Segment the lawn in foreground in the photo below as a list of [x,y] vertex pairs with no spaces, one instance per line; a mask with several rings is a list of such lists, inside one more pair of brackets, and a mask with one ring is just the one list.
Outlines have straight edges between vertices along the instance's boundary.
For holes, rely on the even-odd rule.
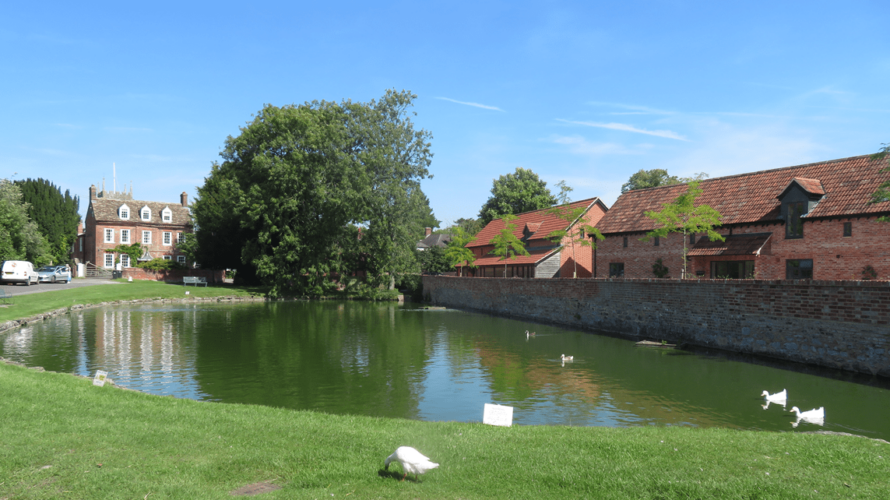
[[[231,498],[229,491],[265,480],[283,487],[260,498],[730,498],[882,498],[890,489],[890,444],[858,437],[671,427],[601,428],[515,426],[510,428],[451,422],[429,422],[334,415],[257,406],[222,404],[153,396],[109,386],[96,387],[88,380],[65,374],[41,372],[0,362],[0,498]],[[413,446],[442,465],[417,482],[399,481],[400,475],[383,473],[383,460],[400,445]]]
[[117,284],[105,284],[80,288],[56,290],[39,293],[15,296],[9,306],[0,308],[0,322],[24,318],[58,309],[79,305],[85,305],[116,301],[143,299],[180,299],[186,297],[185,292],[189,292],[189,297],[252,296],[263,296],[268,288],[262,287],[212,286],[202,287],[176,285],[152,281],[136,281],[116,280]]

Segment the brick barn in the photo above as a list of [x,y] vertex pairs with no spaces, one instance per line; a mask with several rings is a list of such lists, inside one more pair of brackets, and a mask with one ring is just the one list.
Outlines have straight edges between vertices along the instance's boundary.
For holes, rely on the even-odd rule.
[[188,265],[186,257],[177,251],[177,243],[183,241],[184,235],[193,232],[186,193],[181,193],[179,203],[172,203],[133,200],[131,187],[130,193],[103,190],[98,192],[94,184],[90,189],[90,201],[82,232],[78,237],[72,256],[75,262],[90,264],[100,268],[111,269],[115,267],[115,262],[119,260],[122,268],[134,267],[137,262],[130,262],[128,255],[105,251],[120,245],[130,245],[138,242],[145,250],[138,261],[147,261],[156,258],[174,260],[183,265]]
[[[517,219],[511,222],[517,226],[512,233],[522,241],[530,256],[517,256],[506,261],[506,277],[539,278],[572,278],[577,258],[578,277],[591,277],[592,269],[590,248],[576,245],[573,253],[568,236],[561,242],[553,242],[546,237],[554,231],[566,229],[567,222],[547,212],[550,208],[517,214]],[[506,226],[502,219],[494,219],[476,235],[477,240],[465,246],[471,249],[476,257],[476,269],[465,270],[465,274],[471,277],[504,277],[505,263],[500,257],[491,254],[495,246],[489,242]],[[581,207],[585,209],[576,224],[581,222],[594,227],[608,209],[598,197],[574,202],[569,205],[573,209]]]
[[[869,204],[870,197],[880,184],[890,180],[890,172],[880,172],[888,164],[884,161],[873,160],[868,155],[704,180],[699,186],[704,190],[695,203],[708,205],[720,212],[722,225],[716,230],[726,238],[726,242],[710,241],[702,234],[688,235],[688,278],[860,280],[874,278],[873,268],[879,279],[890,279],[890,223],[876,222],[877,217],[890,215],[890,201]],[[656,228],[654,221],[644,214],[648,211],[657,211],[686,191],[686,184],[628,191],[621,195],[597,226],[607,238],[594,249],[595,277],[652,278],[655,260],[661,258],[671,278],[681,278],[683,237],[676,233],[660,239],[643,239],[647,232]]]

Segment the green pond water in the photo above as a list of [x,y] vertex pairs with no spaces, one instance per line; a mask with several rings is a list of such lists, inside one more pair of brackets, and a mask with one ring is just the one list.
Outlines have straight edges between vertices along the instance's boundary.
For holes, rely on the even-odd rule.
[[[839,431],[890,440],[890,384],[887,380],[715,353],[636,347],[633,341],[561,328],[454,310],[427,310],[419,306],[354,302],[283,302],[267,303],[126,306],[89,310],[30,325],[0,338],[0,356],[53,371],[90,375],[104,369],[117,385],[155,394],[229,403],[244,403],[327,412],[438,421],[481,422],[485,402],[513,406],[513,424],[595,426],[679,425],[784,431]],[[789,408],[826,408],[823,425],[801,421],[797,427]],[[762,391],[776,392],[788,390],[787,410],[775,403],[764,409]],[[560,354],[575,356],[573,362],[560,362]]]

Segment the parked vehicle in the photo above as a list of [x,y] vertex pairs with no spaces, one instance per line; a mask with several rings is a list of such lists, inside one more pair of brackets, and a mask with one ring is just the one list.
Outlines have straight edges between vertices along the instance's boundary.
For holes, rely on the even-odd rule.
[[70,268],[66,265],[61,265],[57,266],[45,266],[39,269],[38,270],[38,281],[52,283],[60,282],[67,283],[71,281],[71,275]]
[[25,261],[19,261],[9,260],[3,262],[0,268],[0,283],[11,284],[23,283],[29,286],[32,284],[38,284],[38,274],[31,262]]

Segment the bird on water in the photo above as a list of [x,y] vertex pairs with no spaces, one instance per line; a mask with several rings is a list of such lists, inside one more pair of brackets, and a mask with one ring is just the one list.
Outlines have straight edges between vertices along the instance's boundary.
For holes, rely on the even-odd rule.
[[398,461],[402,466],[404,475],[401,480],[405,479],[409,473],[414,474],[416,479],[419,479],[419,475],[423,474],[427,471],[438,467],[440,465],[433,462],[428,458],[412,447],[401,446],[385,460],[385,470],[387,470],[392,461]]
[[563,353],[561,356],[561,360],[564,361],[573,361],[573,356],[565,356]]
[[534,337],[536,334],[536,332],[529,332],[527,329],[525,332],[527,336],[527,338],[530,337]]

